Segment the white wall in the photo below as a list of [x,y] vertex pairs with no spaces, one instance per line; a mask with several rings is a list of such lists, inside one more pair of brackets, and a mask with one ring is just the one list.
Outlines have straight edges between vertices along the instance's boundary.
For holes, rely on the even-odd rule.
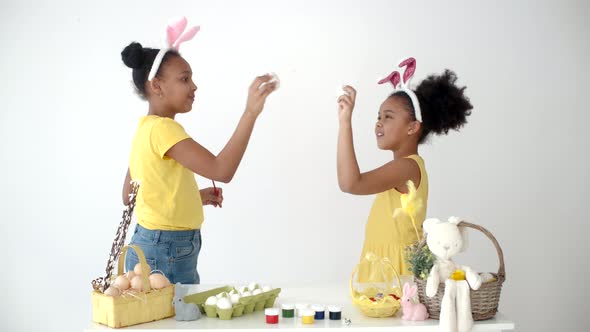
[[[0,6],[0,221],[2,263],[0,295],[0,330],[80,331],[90,320],[90,280],[101,275],[122,210],[120,193],[137,118],[146,113],[146,105],[132,94],[130,70],[121,63],[119,52],[132,40],[155,47],[169,18],[184,14],[203,28],[196,38],[181,50],[192,66],[199,89],[193,112],[177,118],[194,138],[217,153],[229,137],[242,112],[249,83],[255,75],[274,70],[282,79],[282,88],[270,97],[235,180],[224,187],[226,199],[223,210],[207,209],[199,267],[203,283],[239,283],[264,280],[278,286],[296,283],[345,282],[359,256],[365,223],[372,197],[349,196],[338,191],[335,162],[337,126],[336,88],[345,82],[360,90],[354,117],[355,140],[360,167],[365,171],[385,163],[392,155],[377,149],[372,131],[377,110],[389,88],[375,84],[402,56],[412,55],[419,59],[415,82],[447,67],[455,70],[476,108],[463,131],[434,139],[420,150],[427,163],[430,180],[429,216],[461,215],[493,231],[506,255],[507,279],[502,293],[501,310],[516,322],[519,331],[555,330],[581,331],[590,321],[584,306],[588,298],[588,244],[583,240],[589,229],[586,210],[589,195],[587,122],[590,118],[585,97],[588,91],[589,28],[582,20],[590,15],[588,1],[455,1],[451,2],[329,1],[176,1],[171,8],[162,1],[59,1],[1,1]],[[497,259],[490,242],[474,234],[470,251],[461,260],[482,271],[497,270]],[[209,181],[198,178],[200,186],[209,186]],[[277,262],[273,268],[265,264],[269,259]]]

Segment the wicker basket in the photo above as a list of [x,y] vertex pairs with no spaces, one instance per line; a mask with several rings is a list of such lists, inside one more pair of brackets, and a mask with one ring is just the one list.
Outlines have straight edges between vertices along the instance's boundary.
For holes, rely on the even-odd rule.
[[[120,328],[142,323],[154,321],[174,316],[174,308],[172,304],[174,293],[174,284],[161,289],[151,289],[147,274],[143,274],[143,291],[132,294],[126,294],[119,296],[108,296],[97,290],[92,292],[92,318],[94,322],[100,323],[113,328]],[[123,275],[124,259],[129,248],[135,251],[139,259],[143,271],[150,271],[149,266],[141,249],[137,246],[133,245],[122,247],[118,262],[118,275]]]
[[[486,235],[493,243],[496,249],[499,259],[499,269],[497,273],[492,273],[495,280],[483,283],[479,289],[470,291],[472,312],[473,319],[477,321],[493,318],[498,311],[498,307],[502,285],[506,277],[504,259],[502,249],[494,236],[486,229],[478,225],[462,221],[457,225],[459,226],[472,228],[480,231]],[[426,281],[418,278],[414,278],[417,285],[420,302],[424,304],[428,311],[430,318],[439,319],[441,303],[445,287],[443,282],[439,286],[436,295],[431,298],[426,296]],[[426,243],[423,239],[416,250],[420,250]]]
[[[360,264],[356,266],[351,275],[349,287],[353,304],[366,316],[376,318],[382,318],[394,316],[400,308],[401,289],[398,287],[389,286],[385,289],[381,289],[384,293],[381,298],[376,298],[378,291],[377,289],[356,290],[353,286],[353,281],[356,273],[358,272]],[[384,262],[385,266],[392,270],[398,285],[401,285],[399,274],[390,262],[386,260]],[[395,294],[396,298],[392,296],[390,296]]]

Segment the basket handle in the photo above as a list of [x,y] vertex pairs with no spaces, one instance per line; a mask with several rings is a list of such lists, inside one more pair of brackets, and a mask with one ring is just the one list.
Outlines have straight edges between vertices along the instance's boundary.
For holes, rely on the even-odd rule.
[[[389,260],[385,260],[386,266],[390,267],[394,273],[394,275],[397,279],[400,290],[402,289],[401,281],[399,275],[397,271],[393,265]],[[359,269],[359,265],[357,265],[353,270],[350,278],[349,285],[350,294],[354,299],[353,281],[354,275],[358,270]]]
[[[506,279],[505,266],[503,252],[497,240],[493,235],[493,234],[483,227],[469,222],[462,221],[456,226],[461,227],[465,227],[472,228],[481,232],[489,238],[492,242],[496,249],[499,260],[499,269],[497,274],[499,283],[503,283]],[[418,246],[417,250],[420,250],[426,243],[426,238],[423,238],[420,242]]]
[[123,275],[124,271],[124,264],[126,255],[129,249],[133,249],[137,255],[142,268],[143,290],[145,292],[150,292],[151,290],[150,284],[148,276],[151,269],[147,263],[145,256],[142,250],[138,246],[134,245],[127,245],[122,248],[118,261],[118,275]]

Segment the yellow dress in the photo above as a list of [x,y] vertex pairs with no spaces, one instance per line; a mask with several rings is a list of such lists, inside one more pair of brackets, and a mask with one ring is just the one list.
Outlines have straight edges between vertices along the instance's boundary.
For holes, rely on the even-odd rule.
[[[400,275],[411,275],[405,259],[405,247],[417,241],[416,233],[410,218],[403,214],[394,220],[393,213],[397,208],[401,208],[400,192],[393,188],[377,194],[369,215],[365,231],[365,238],[361,258],[361,262],[366,254],[371,252],[381,258],[387,258]],[[426,215],[428,191],[428,179],[423,160],[418,154],[405,157],[415,160],[420,169],[421,178],[417,190],[417,197],[422,200],[422,208],[416,212],[416,226],[421,237],[422,235],[422,225]],[[360,263],[358,274],[358,282],[382,282],[381,271],[371,271],[370,265]],[[392,277],[388,274],[387,278]]]

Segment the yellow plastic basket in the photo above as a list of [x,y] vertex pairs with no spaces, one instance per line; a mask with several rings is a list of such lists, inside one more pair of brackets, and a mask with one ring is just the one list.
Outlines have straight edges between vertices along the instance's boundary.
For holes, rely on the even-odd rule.
[[[150,287],[149,279],[147,274],[143,272],[143,291],[139,292],[129,292],[115,297],[106,295],[96,290],[92,292],[92,317],[93,321],[114,328],[119,328],[162,319],[169,317],[174,316],[173,300],[174,294],[174,284],[165,288],[157,290]],[[150,271],[151,269],[148,265],[141,249],[133,244],[122,248],[118,261],[118,275],[123,275],[124,262],[126,254],[129,248],[133,249],[137,255],[143,271]]]
[[[400,300],[402,293],[400,287],[394,287],[392,282],[385,282],[386,286],[378,288],[374,287],[368,287],[361,290],[359,286],[357,290],[353,285],[353,281],[358,273],[360,264],[356,266],[351,275],[349,287],[353,304],[365,315],[369,317],[380,318],[390,317],[394,316],[401,307]],[[393,276],[396,278],[398,286],[402,284],[401,283],[398,272],[388,260],[382,260],[383,266],[390,268],[393,272]],[[369,259],[376,259],[373,257]]]

